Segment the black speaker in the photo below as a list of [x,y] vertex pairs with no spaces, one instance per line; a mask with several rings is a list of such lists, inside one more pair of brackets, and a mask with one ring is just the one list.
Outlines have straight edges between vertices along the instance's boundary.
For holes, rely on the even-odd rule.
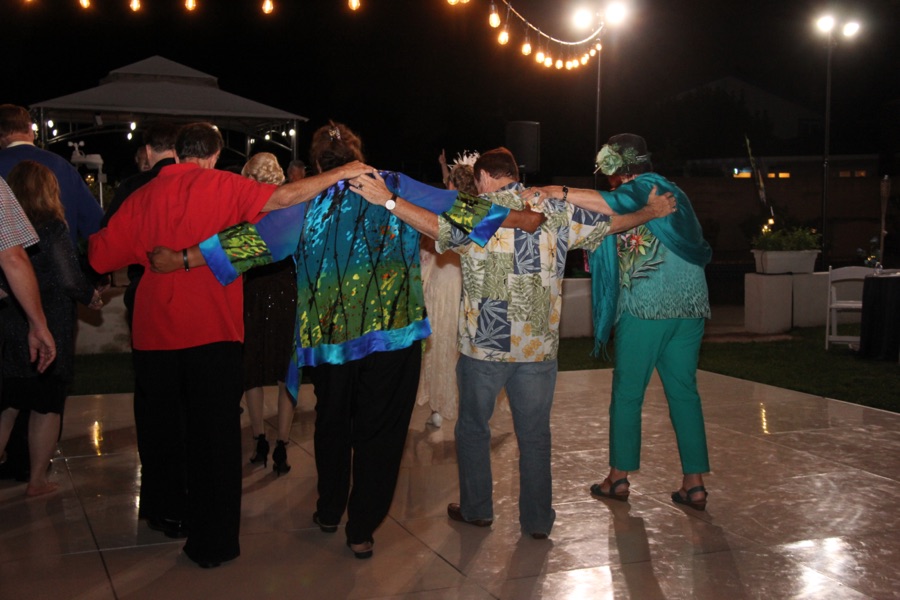
[[532,121],[513,121],[506,124],[506,146],[513,154],[522,173],[535,173],[540,171],[540,123]]

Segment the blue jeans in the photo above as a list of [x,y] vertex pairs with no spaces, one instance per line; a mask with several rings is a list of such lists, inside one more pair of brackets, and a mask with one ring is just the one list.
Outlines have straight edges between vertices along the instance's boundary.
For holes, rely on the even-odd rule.
[[551,447],[550,415],[557,373],[557,361],[529,363],[509,363],[478,360],[462,355],[456,365],[460,400],[459,417],[455,428],[460,486],[461,513],[466,520],[493,519],[491,456],[490,452],[491,434],[489,422],[494,410],[497,395],[504,386],[508,394],[519,450],[520,493],[519,498],[519,522],[524,533],[549,533],[555,520],[555,512],[552,507]]

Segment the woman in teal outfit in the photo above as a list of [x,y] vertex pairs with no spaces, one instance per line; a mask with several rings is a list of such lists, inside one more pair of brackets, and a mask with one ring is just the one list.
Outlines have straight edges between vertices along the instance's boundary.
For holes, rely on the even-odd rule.
[[672,493],[673,502],[704,511],[708,495],[703,483],[703,474],[710,470],[701,402],[696,383],[697,362],[706,319],[710,312],[704,268],[712,255],[687,195],[673,183],[653,172],[645,139],[633,134],[621,134],[611,137],[598,154],[596,167],[608,177],[613,192],[603,192],[585,189],[541,188],[542,195],[561,197],[587,209],[604,212],[607,206],[618,214],[632,212],[645,204],[650,189],[657,185],[660,192],[673,192],[677,201],[677,212],[659,219],[609,238],[591,255],[595,331],[598,351],[603,351],[614,323],[616,328],[616,346],[610,419],[610,472],[605,480],[590,487],[593,496],[626,501],[631,490],[627,475],[640,467],[641,412],[645,391],[655,368],[658,372],[664,388],[680,454],[683,475],[680,489]]

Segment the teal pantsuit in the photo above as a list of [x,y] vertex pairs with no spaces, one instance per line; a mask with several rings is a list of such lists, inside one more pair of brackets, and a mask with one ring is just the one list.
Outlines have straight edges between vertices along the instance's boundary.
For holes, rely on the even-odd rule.
[[610,466],[623,471],[636,471],[640,465],[641,429],[641,414],[645,391],[654,369],[658,371],[668,403],[670,416],[676,435],[683,473],[688,474],[709,472],[709,464],[702,408],[696,382],[696,366],[705,323],[703,318],[640,319],[624,312],[617,322],[615,335],[616,359],[610,408]]
[[615,323],[615,365],[610,413],[610,467],[627,472],[636,470],[640,467],[641,413],[645,391],[654,369],[659,373],[668,403],[670,417],[676,434],[683,474],[698,474],[710,471],[701,402],[697,389],[696,371],[705,318],[711,316],[704,267],[711,259],[711,251],[687,196],[679,187],[656,173],[641,174],[610,192],[602,192],[603,199],[619,214],[635,211],[645,205],[652,187],[657,185],[658,193],[673,192],[677,202],[677,212],[606,239],[598,250],[591,255],[592,285],[596,339],[601,348],[609,338],[611,327]]

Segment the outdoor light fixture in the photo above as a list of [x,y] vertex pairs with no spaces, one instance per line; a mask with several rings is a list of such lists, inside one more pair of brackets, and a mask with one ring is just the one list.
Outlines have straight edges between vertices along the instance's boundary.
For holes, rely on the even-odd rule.
[[[832,59],[833,51],[837,44],[834,31],[839,22],[833,15],[827,14],[818,18],[816,25],[819,30],[827,36],[827,43],[825,105],[824,128],[823,163],[822,208],[822,225],[821,229],[822,251],[821,255],[823,264],[828,265],[827,246],[827,207],[830,145],[831,98],[832,76]],[[860,31],[860,22],[853,20],[847,20],[840,24],[841,34],[846,38],[852,38]]]
[[526,31],[525,40],[521,48],[522,54],[526,56],[531,55],[532,49],[529,36]]
[[493,28],[499,27],[501,21],[495,4],[492,0],[490,7],[489,25]]
[[134,12],[138,12],[141,8],[141,4],[140,0],[132,0],[129,4],[129,8]]
[[573,14],[573,22],[576,28],[584,30],[590,28],[595,15],[592,11],[586,8],[580,8]]
[[186,0],[184,4],[186,9],[190,11],[196,10],[197,4],[196,0]]
[[459,2],[459,0],[447,0],[448,4],[449,4],[452,6],[454,6],[458,4]]
[[348,4],[350,9],[355,11],[359,9],[361,4],[359,0],[349,0]]
[[90,7],[90,0],[79,0],[79,4],[84,8],[86,9]]
[[498,36],[498,42],[502,45],[506,45],[509,41],[509,35],[508,30],[505,26]]
[[273,12],[274,8],[274,3],[270,0],[265,0],[262,5],[262,10],[264,14],[270,14]]

